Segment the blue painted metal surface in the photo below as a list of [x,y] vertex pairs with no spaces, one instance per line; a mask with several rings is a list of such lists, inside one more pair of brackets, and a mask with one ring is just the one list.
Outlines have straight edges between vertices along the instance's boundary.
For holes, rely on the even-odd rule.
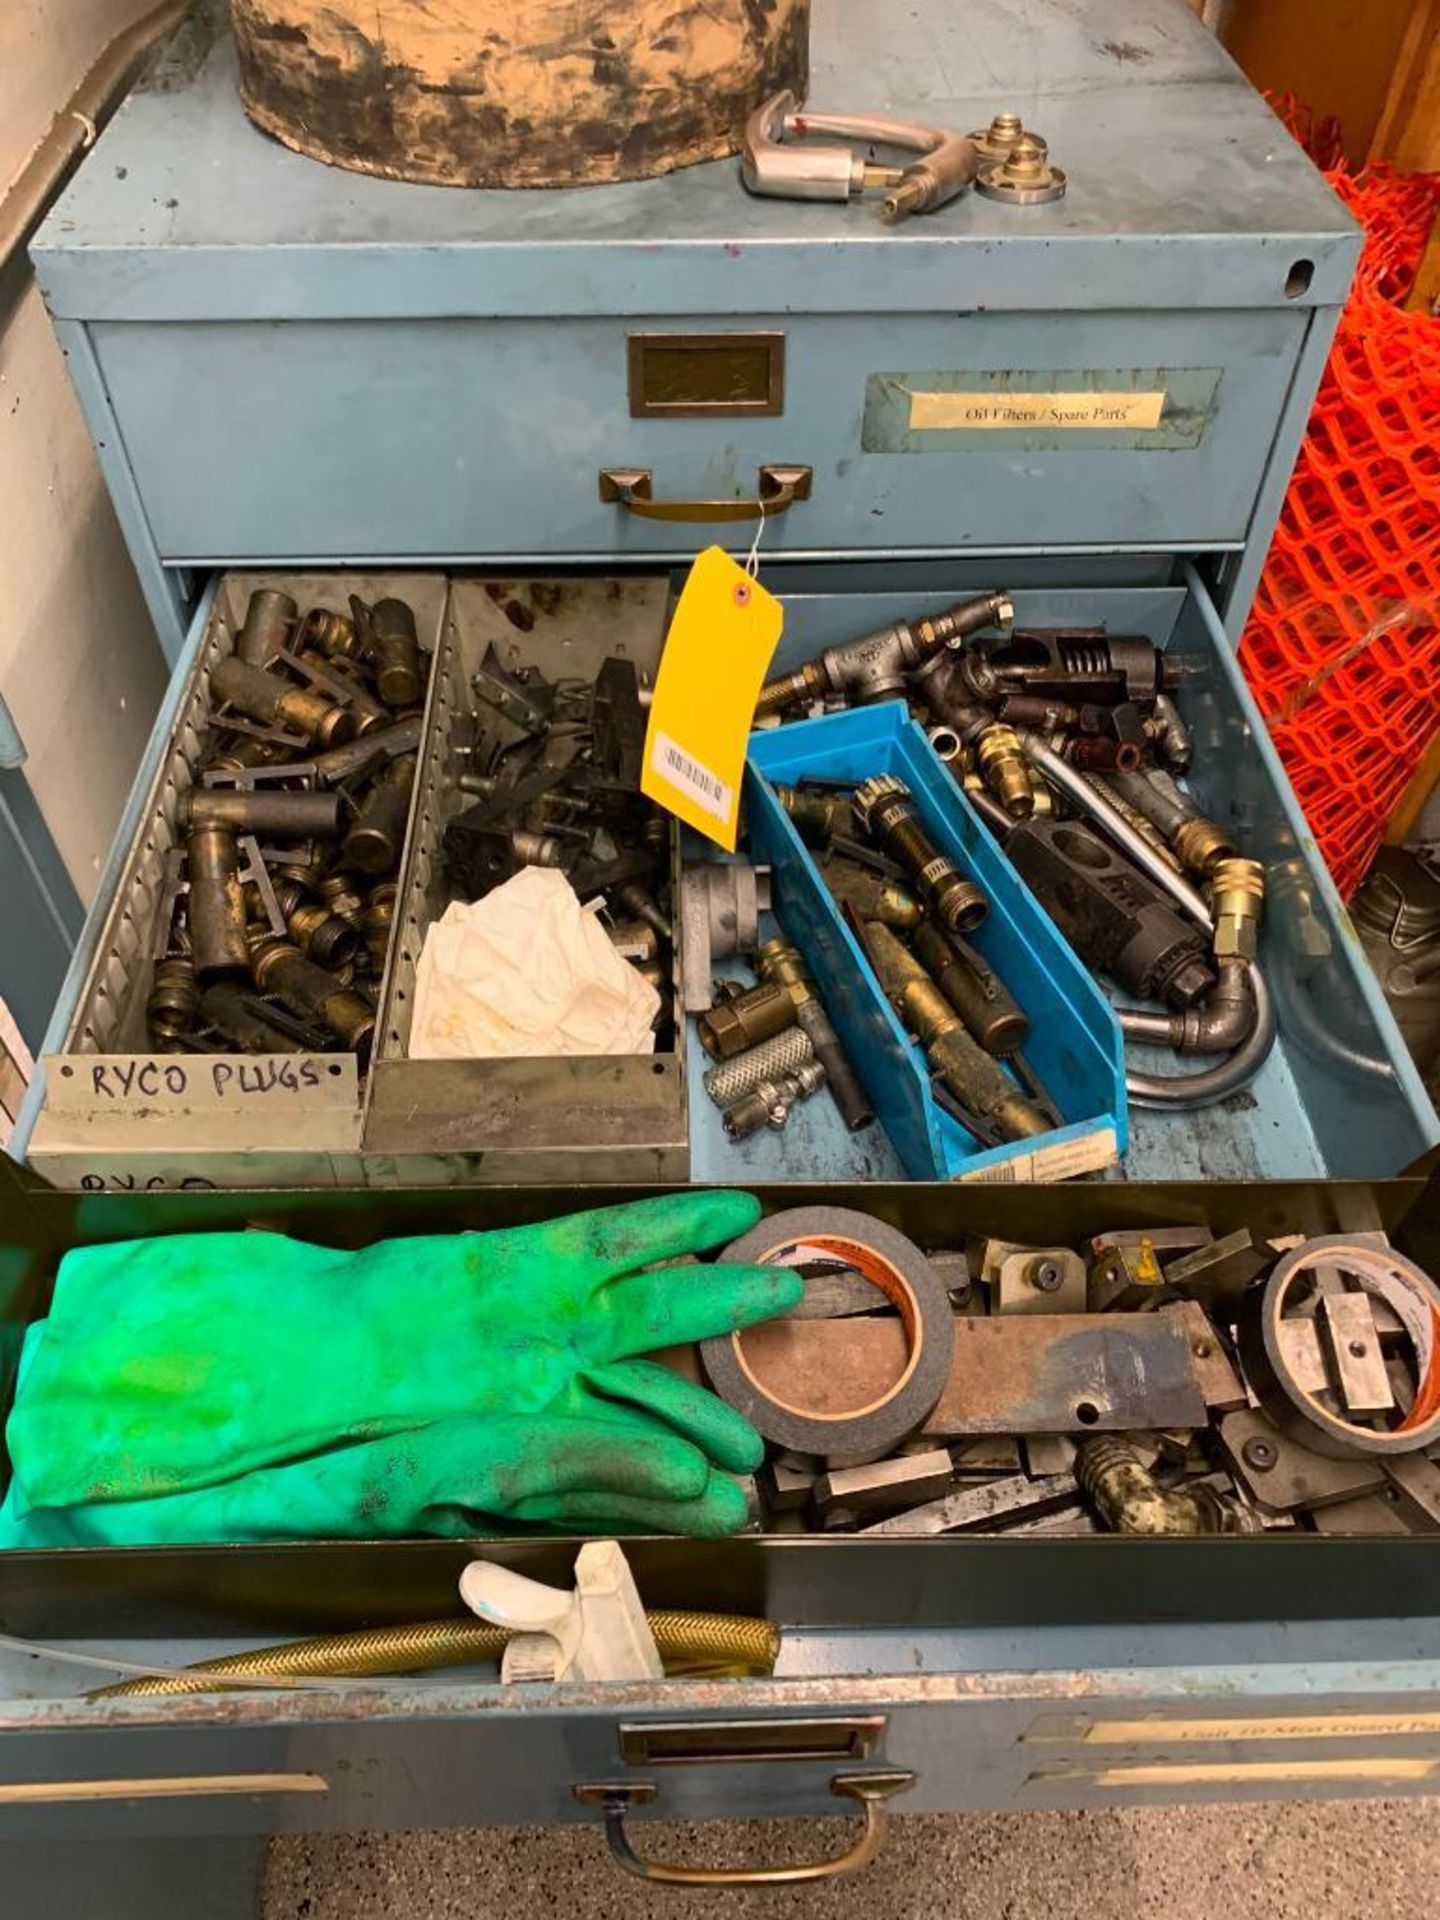
[[[881,1123],[911,1178],[945,1180],[988,1172],[1001,1179],[1036,1145],[1061,1146],[1098,1131],[1110,1133],[1122,1153],[1127,1139],[1121,1040],[1117,1023],[1093,981],[1019,878],[900,702],[889,702],[752,735],[745,789],[747,828],[758,856],[771,865],[775,908],[808,958],[849,1057],[865,1081]],[[883,772],[904,779],[932,841],[982,887],[991,905],[986,922],[969,937],[1005,981],[1032,1022],[1027,1055],[1065,1122],[1044,1140],[986,1149],[935,1104],[923,1052],[913,1044],[872,974],[798,835],[773,794],[774,784],[853,783]]]
[[[1354,223],[1219,46],[1169,0],[1104,0],[1019,7],[1011,0],[916,0],[901,9],[862,0],[826,0],[814,9],[811,97],[817,106],[897,112],[966,129],[1015,107],[1046,136],[1072,184],[1063,202],[1016,211],[971,194],[936,215],[887,232],[872,209],[748,198],[732,161],[697,167],[654,181],[553,192],[458,191],[385,182],[297,159],[243,119],[229,37],[185,49],[127,101],[40,232],[34,251],[54,312],[83,320],[337,318],[455,315],[684,315],[792,310],[810,313],[1103,310],[1335,306],[1343,295],[1359,248]],[[1297,258],[1312,262],[1310,283],[1288,299],[1285,286]]]
[[0,766],[0,991],[32,1052],[37,1048],[50,1008],[62,982],[84,918],[82,903],[22,771]]
[[149,515],[127,455],[89,330],[78,323],[56,320],[56,331],[80,405],[91,433],[104,478],[164,654],[172,668],[178,663],[188,623],[189,605],[188,583],[182,572],[164,567],[151,527]]
[[[952,313],[895,316],[790,314],[770,304],[739,316],[717,309],[702,326],[784,331],[787,344],[786,415],[778,419],[631,419],[628,405],[626,319],[566,320],[538,351],[532,322],[451,318],[323,323],[136,324],[96,321],[87,328],[157,546],[165,560],[269,559],[397,551],[441,557],[538,551],[597,559],[694,552],[696,527],[634,518],[598,496],[601,467],[650,467],[657,499],[752,497],[762,461],[798,462],[814,468],[812,496],[766,524],[768,552],[1005,546],[1022,530],[1027,544],[1184,546],[1243,542],[1309,321],[1302,312]],[[1135,453],[1132,436],[1062,429],[1045,435],[927,433],[893,448],[865,442],[866,392],[883,369],[921,389],[946,379],[1052,389],[1121,367],[1141,369],[1179,404],[1201,368],[1214,399],[1194,409],[1186,441]],[[386,452],[355,486],[356,432]],[[244,458],[215,459],[215,448],[244,448]]]

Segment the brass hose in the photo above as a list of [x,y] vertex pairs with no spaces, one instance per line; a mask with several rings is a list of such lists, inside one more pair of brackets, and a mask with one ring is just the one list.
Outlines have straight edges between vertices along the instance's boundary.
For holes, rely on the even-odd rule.
[[[471,1618],[438,1620],[313,1637],[197,1663],[176,1674],[137,1677],[93,1691],[87,1698],[156,1697],[227,1690],[223,1682],[243,1684],[246,1679],[382,1677],[499,1659],[512,1631]],[[715,1677],[769,1676],[778,1656],[781,1634],[778,1624],[762,1618],[659,1609],[645,1614],[668,1675]]]

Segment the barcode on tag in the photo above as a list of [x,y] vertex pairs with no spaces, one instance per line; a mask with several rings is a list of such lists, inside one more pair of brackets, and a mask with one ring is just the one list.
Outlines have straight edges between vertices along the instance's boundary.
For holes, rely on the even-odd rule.
[[689,795],[701,808],[721,821],[729,820],[732,809],[733,789],[682,749],[665,733],[656,731],[651,746],[651,762],[652,770]]

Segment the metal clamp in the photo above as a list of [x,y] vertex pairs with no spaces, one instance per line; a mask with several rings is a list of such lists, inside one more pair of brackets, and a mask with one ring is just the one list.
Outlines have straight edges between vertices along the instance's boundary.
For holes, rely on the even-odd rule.
[[595,1783],[575,1786],[574,1797],[583,1804],[602,1807],[607,1841],[612,1858],[629,1873],[652,1883],[693,1887],[775,1885],[826,1880],[858,1871],[876,1859],[888,1832],[888,1797],[908,1790],[916,1778],[912,1772],[898,1770],[838,1775],[831,1779],[830,1792],[862,1803],[865,1827],[852,1847],[834,1859],[775,1868],[713,1869],[683,1866],[646,1859],[633,1850],[624,1823],[631,1806],[653,1803],[659,1791],[653,1783]]
[[[883,189],[882,218],[893,223],[912,213],[929,211],[960,195],[976,176],[981,156],[972,139],[952,130],[876,115],[813,112],[800,106],[790,92],[779,93],[761,105],[747,121],[741,151],[741,177],[746,188],[756,195],[846,202],[870,190]],[[924,156],[903,168],[877,163],[847,146],[814,143],[809,135],[823,135],[873,146],[898,147]]]
[[813,471],[809,466],[763,464],[758,469],[756,499],[656,501],[653,496],[653,475],[650,469],[601,469],[599,476],[599,497],[603,503],[618,505],[637,517],[670,522],[742,521],[771,518],[787,511],[796,501],[810,499]]

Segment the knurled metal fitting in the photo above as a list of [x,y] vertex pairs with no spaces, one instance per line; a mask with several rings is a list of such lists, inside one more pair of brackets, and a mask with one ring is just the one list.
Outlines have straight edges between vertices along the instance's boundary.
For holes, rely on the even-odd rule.
[[1056,201],[1065,195],[1067,180],[1063,171],[1049,165],[1047,144],[1035,135],[1023,133],[1005,157],[981,168],[976,181],[976,192],[987,198],[1024,205]]
[[156,966],[146,1008],[149,1030],[157,1042],[175,1041],[194,1026],[199,1007],[199,988],[193,963],[188,956],[178,955],[162,959]]
[[1217,861],[1211,871],[1212,903],[1215,925],[1213,949],[1216,960],[1233,959],[1252,961],[1257,957],[1259,929],[1264,907],[1265,879],[1263,866],[1257,861],[1236,857]]
[[981,737],[976,748],[976,760],[985,785],[1012,818],[1027,818],[1034,812],[1034,785],[1015,729],[1002,724],[989,727]]
[[1173,837],[1173,847],[1183,866],[1197,875],[1208,878],[1217,863],[1237,857],[1237,850],[1227,833],[1216,823],[1198,814],[1180,824]]
[[772,1036],[769,1040],[710,1069],[703,1075],[705,1092],[718,1107],[727,1108],[765,1081],[796,1072],[800,1067],[815,1060],[814,1051],[809,1035],[797,1026]]
[[878,775],[863,783],[854,796],[857,818],[879,843],[903,864],[942,923],[954,931],[968,931],[983,923],[990,905],[983,891],[961,873],[955,862],[932,843],[918,815],[909,788],[893,775]]
[[987,127],[973,130],[968,136],[984,162],[1001,161],[1007,158],[1016,144],[1026,134],[1021,115],[1006,111],[995,114]]

